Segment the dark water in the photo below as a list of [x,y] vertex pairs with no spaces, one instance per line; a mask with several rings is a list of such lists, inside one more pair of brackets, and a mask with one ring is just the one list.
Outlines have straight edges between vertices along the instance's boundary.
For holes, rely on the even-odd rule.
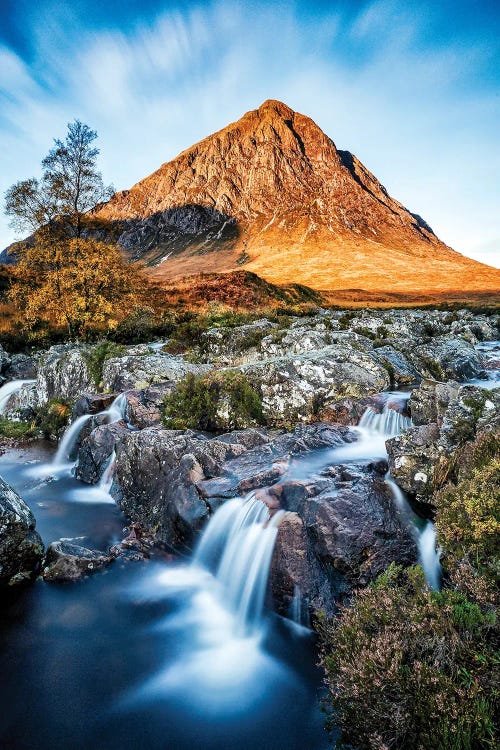
[[[0,749],[5,750],[105,750],[113,748],[164,750],[324,750],[328,745],[318,701],[321,679],[317,669],[315,644],[310,634],[271,614],[263,624],[259,638],[237,638],[232,634],[228,614],[212,594],[206,575],[188,566],[155,561],[143,563],[115,563],[104,573],[71,585],[46,584],[40,581],[22,591],[10,590],[0,601]],[[75,489],[83,487],[69,476],[50,482],[28,476],[33,460],[46,460],[52,448],[40,446],[33,450],[12,452],[0,457],[0,473],[23,497],[35,513],[39,530],[46,544],[60,537],[78,537],[81,544],[103,549],[121,537],[125,520],[114,505],[75,501]]]

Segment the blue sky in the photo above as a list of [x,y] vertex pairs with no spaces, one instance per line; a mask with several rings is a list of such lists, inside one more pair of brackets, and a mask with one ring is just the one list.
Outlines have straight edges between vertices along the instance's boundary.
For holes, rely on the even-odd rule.
[[[314,119],[340,148],[352,151],[379,178],[393,196],[426,219],[441,238],[457,250],[491,264],[500,265],[500,5],[497,1],[413,2],[390,0],[325,2],[163,2],[153,0],[0,0],[0,192],[13,182],[38,173],[40,160],[50,148],[52,137],[64,136],[67,122],[78,117],[99,131],[103,177],[120,189],[128,187],[185,148],[270,98],[281,100]],[[15,238],[3,215],[0,219],[0,248]]]

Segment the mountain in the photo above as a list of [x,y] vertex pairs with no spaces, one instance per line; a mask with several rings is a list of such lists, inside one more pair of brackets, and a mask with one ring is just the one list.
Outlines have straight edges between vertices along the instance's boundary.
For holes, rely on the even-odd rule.
[[310,119],[278,101],[271,100],[185,151],[128,190],[120,192],[94,213],[132,257],[146,260],[154,277],[167,281],[194,273],[221,273],[241,269],[255,273],[271,283],[301,283],[318,290],[360,290],[397,293],[451,293],[465,290],[500,291],[500,272],[464,257],[442,243],[426,222],[389,195],[384,187],[351,152],[338,150],[332,140]]

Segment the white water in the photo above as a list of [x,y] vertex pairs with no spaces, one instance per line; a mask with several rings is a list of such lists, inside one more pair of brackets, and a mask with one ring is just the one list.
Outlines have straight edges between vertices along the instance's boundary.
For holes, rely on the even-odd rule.
[[114,500],[110,493],[111,488],[113,481],[116,465],[116,454],[114,449],[106,464],[99,482],[96,485],[76,490],[71,494],[71,499],[82,502],[114,504]]
[[182,594],[182,604],[175,613],[168,614],[154,629],[168,632],[171,639],[178,639],[181,633],[186,635],[186,650],[179,653],[176,662],[161,669],[155,677],[130,696],[130,700],[145,699],[159,693],[191,705],[195,702],[202,712],[218,714],[222,710],[237,714],[248,709],[261,696],[265,687],[260,676],[264,668],[271,676],[281,673],[283,668],[278,661],[267,653],[263,643],[268,623],[264,611],[270,564],[279,522],[284,512],[278,512],[271,519],[267,507],[251,493],[244,499],[238,498],[225,502],[213,515],[203,533],[191,564],[187,566],[167,567],[152,579],[147,589],[142,588],[139,595],[160,600]]
[[194,565],[201,566],[212,572],[223,593],[223,601],[233,614],[235,635],[243,636],[251,633],[256,634],[260,631],[270,565],[279,522],[284,513],[280,511],[270,519],[267,507],[251,493],[243,500],[238,498],[225,503],[214,515],[204,532],[194,558]]
[[6,383],[0,387],[0,416],[4,413],[10,399],[14,394],[20,391],[23,386],[27,384],[31,384],[37,382],[34,380],[15,380]]
[[[411,419],[387,405],[387,402],[380,414],[370,407],[367,408],[362,416],[358,426],[360,430],[377,435],[383,436],[384,440],[394,437],[409,429],[412,426]],[[407,398],[408,394],[404,394]]]
[[78,438],[85,424],[94,416],[88,413],[77,418],[65,431],[52,462],[52,466],[56,470],[66,469],[74,466],[75,462],[72,457]]
[[109,424],[125,419],[127,404],[126,393],[122,393],[114,400],[108,409],[101,412],[96,415],[86,414],[79,417],[67,428],[60,442],[56,453],[52,462],[52,466],[55,471],[61,471],[74,468],[76,461],[73,455],[75,447],[81,432],[86,423],[93,417],[99,417],[106,420]]
[[302,593],[299,587],[295,584],[294,589],[294,595],[288,611],[288,616],[295,624],[301,628],[310,628],[310,620],[308,608],[307,598],[303,597]]
[[424,573],[426,581],[429,587],[434,590],[440,590],[442,571],[441,573],[440,554],[436,547],[436,532],[435,527],[431,520],[427,519],[423,521],[416,516],[409,503],[404,493],[388,473],[385,480],[391,491],[394,499],[402,514],[412,526],[419,553],[419,561]]

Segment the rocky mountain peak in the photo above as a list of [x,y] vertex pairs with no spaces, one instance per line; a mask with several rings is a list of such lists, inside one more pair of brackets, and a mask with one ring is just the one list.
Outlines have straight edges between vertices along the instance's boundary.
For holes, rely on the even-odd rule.
[[500,287],[499,274],[454,252],[437,238],[426,221],[391,197],[379,180],[348,150],[340,150],[312,119],[297,112],[278,100],[269,99],[237,120],[189,148],[126,191],[117,194],[96,215],[111,224],[115,236],[132,257],[146,260],[158,277],[168,279],[197,272],[227,272],[241,267],[275,283],[304,283],[316,289],[356,289],[394,291],[463,288],[463,275],[477,288]]

